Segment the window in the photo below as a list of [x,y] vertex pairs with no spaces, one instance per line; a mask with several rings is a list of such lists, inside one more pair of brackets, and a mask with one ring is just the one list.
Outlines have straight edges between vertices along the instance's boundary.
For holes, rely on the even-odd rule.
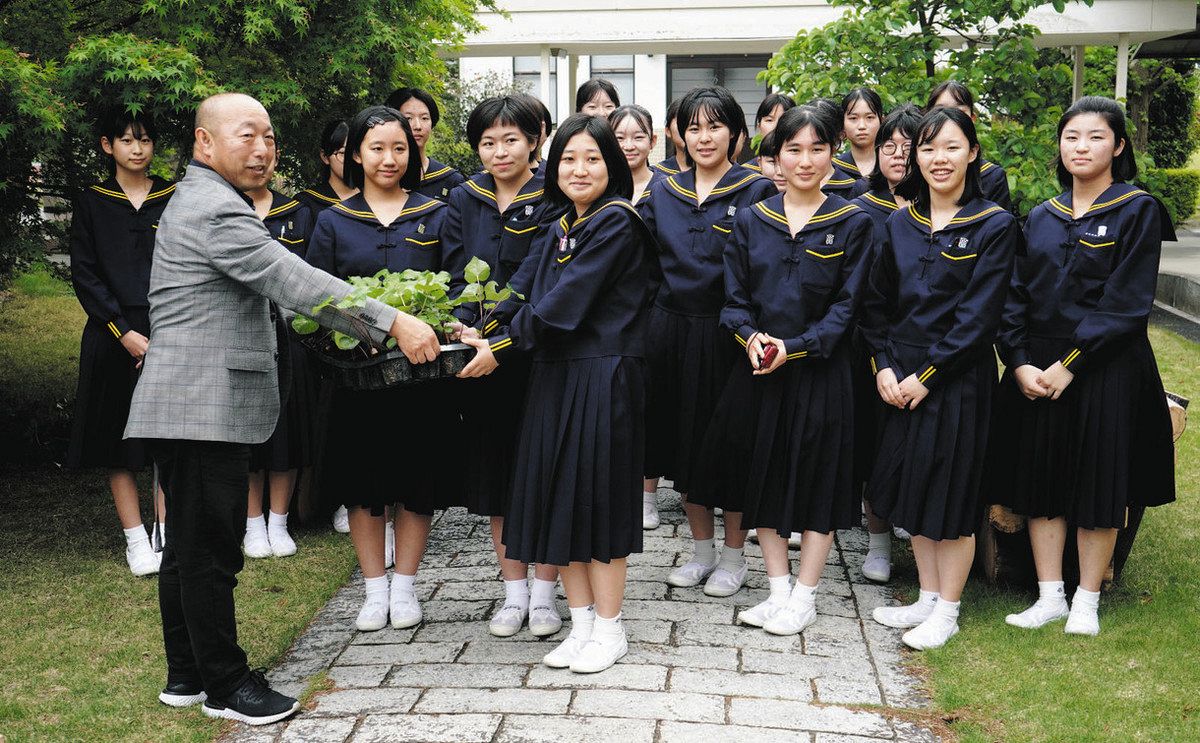
[[[514,87],[523,92],[528,93],[541,98],[541,60],[540,56],[522,56],[513,58],[513,71]],[[549,62],[549,100],[543,101],[555,117],[557,117],[557,57],[551,56]]]
[[[752,137],[754,133],[754,117],[760,102],[770,91],[767,85],[757,82],[757,74],[766,67],[769,56],[673,56],[668,58],[668,101],[681,97],[694,87],[713,85],[719,85],[727,88],[743,108],[748,128]],[[743,152],[743,160],[753,156],[748,147]],[[674,149],[668,142],[668,151],[673,153]]]
[[630,55],[593,55],[590,59],[590,72],[592,78],[603,78],[609,80],[615,87],[622,104],[634,104],[634,57]]

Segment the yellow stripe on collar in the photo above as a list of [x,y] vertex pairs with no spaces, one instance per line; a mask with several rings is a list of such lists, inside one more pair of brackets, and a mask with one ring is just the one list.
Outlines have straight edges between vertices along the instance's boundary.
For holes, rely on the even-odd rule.
[[487,197],[494,201],[498,200],[495,193],[479,185],[472,180],[464,181],[467,185],[478,193]]
[[312,189],[304,189],[302,193],[308,194],[322,201],[324,201],[330,204],[337,204],[340,200],[336,198],[327,196],[319,192]]
[[959,224],[971,221],[981,217],[992,213],[1004,211],[1002,207],[995,205],[973,215],[959,217],[955,217],[950,220],[950,224]]
[[154,199],[171,193],[176,189],[176,184],[173,184],[159,191],[148,194],[146,200]]
[[894,211],[900,208],[896,203],[887,201],[874,196],[869,192],[863,194],[864,198],[874,203],[888,208]]
[[451,166],[447,165],[440,170],[431,173],[427,173],[422,176],[422,181],[430,181],[442,176],[452,170]]
[[128,196],[122,192],[109,190],[98,185],[93,185],[89,188],[99,193],[128,201]]
[[400,216],[406,216],[410,214],[417,213],[433,208],[444,205],[443,202],[436,200],[431,200],[418,206],[404,209],[400,212]]
[[334,204],[332,208],[339,210],[354,216],[377,219],[376,215],[370,211],[364,211],[354,210],[346,206],[344,203],[339,202]]
[[1058,201],[1056,197],[1052,197],[1049,201],[1050,205],[1070,217],[1074,217],[1073,210],[1067,207]]
[[856,204],[848,204],[847,205],[827,214],[821,215],[816,215],[811,217],[808,224],[818,223],[841,216],[844,214],[861,209]]
[[757,209],[764,215],[786,226],[789,226],[786,217],[772,210],[765,206],[765,202],[759,202],[753,205]]
[[538,190],[516,196],[511,203],[516,203],[521,201],[539,198],[544,194],[544,189],[538,189]]
[[273,209],[269,210],[266,216],[271,217],[293,208],[299,205],[299,201],[293,200]]
[[1128,192],[1110,201],[1097,204],[1093,204],[1086,212],[1091,212],[1118,203],[1134,196],[1147,194],[1146,192],[1139,189]]

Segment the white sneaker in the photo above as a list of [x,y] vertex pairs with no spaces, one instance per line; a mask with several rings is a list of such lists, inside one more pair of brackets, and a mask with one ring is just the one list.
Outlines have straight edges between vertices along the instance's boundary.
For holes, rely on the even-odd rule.
[[384,628],[388,622],[389,607],[387,602],[382,596],[378,598],[369,597],[365,600],[355,621],[355,627],[360,631],[376,631]]
[[790,549],[801,549],[802,545],[802,533],[798,532],[791,532],[791,533],[788,539],[788,545]]
[[523,625],[528,614],[528,610],[516,604],[504,604],[489,621],[489,631],[493,636],[502,637],[510,637],[518,633]]
[[529,629],[531,634],[536,637],[543,637],[553,635],[560,631],[563,625],[563,621],[555,606],[531,606],[529,620]]
[[390,568],[394,566],[395,545],[395,537],[394,524],[390,519],[386,521],[385,530],[385,551],[384,555],[385,569]]
[[649,497],[643,497],[643,515],[642,528],[645,530],[653,530],[660,526],[661,521],[656,502]]
[[744,560],[736,571],[731,571],[723,567],[719,566],[713,571],[706,581],[703,591],[706,595],[716,597],[728,597],[738,592],[744,585],[748,570],[748,565]]
[[422,623],[423,613],[415,592],[403,590],[399,591],[392,590],[390,594],[390,606],[391,626],[395,629],[402,629],[412,627]]
[[669,585],[677,587],[693,587],[698,585],[708,577],[717,567],[717,563],[707,564],[699,562],[690,561],[672,571],[665,580]]
[[128,566],[133,576],[142,577],[158,573],[161,563],[161,553],[154,552],[147,538],[126,547],[126,557]]
[[[553,650],[543,657],[543,664],[551,668],[569,668],[579,653],[589,642],[592,628],[589,624],[586,628],[575,628],[569,636]],[[576,634],[577,630],[587,629],[585,633]]]
[[596,673],[606,670],[627,654],[628,646],[623,627],[619,634],[598,638],[594,632],[591,638],[574,657],[569,666],[570,670],[575,673]]
[[773,614],[762,626],[765,631],[771,634],[784,636],[797,634],[813,624],[816,620],[815,603],[794,603],[790,602]]
[[869,580],[878,583],[886,583],[890,580],[891,562],[888,556],[881,554],[868,552],[861,569],[863,576]]
[[1080,606],[1078,600],[1071,610],[1064,628],[1066,634],[1093,636],[1098,635],[1100,630],[1097,610]]
[[268,538],[272,554],[276,557],[285,557],[294,555],[297,551],[297,547],[295,542],[286,529],[279,529],[271,530],[268,526]]
[[902,635],[902,642],[909,647],[918,650],[932,649],[941,647],[959,631],[959,627],[955,618],[949,617],[941,614],[931,615],[929,618]]
[[1049,599],[1039,599],[1027,609],[1021,612],[1007,615],[1005,619],[1006,623],[1013,626],[1029,629],[1039,628],[1047,624],[1067,617],[1070,612],[1069,605],[1065,598],[1056,597]]
[[742,624],[762,628],[766,622],[786,605],[786,599],[778,602],[768,599],[748,609],[739,612],[737,616],[737,621]]
[[333,513],[332,522],[334,530],[339,533],[349,533],[350,529],[348,515],[348,511],[345,506],[341,506]]
[[272,556],[272,549],[269,540],[266,527],[255,529],[248,529],[245,533],[243,544],[243,551],[247,557],[254,558],[264,558]]
[[919,601],[912,604],[900,606],[878,607],[873,610],[872,615],[875,621],[885,626],[902,629],[907,629],[916,627],[930,617],[936,604],[936,600],[923,602]]
[[912,536],[909,532],[899,527],[893,527],[893,534],[898,538],[904,540],[911,540]]

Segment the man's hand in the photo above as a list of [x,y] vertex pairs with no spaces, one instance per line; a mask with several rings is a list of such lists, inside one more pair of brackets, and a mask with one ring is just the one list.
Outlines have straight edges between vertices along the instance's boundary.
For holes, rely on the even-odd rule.
[[462,342],[476,349],[476,354],[462,371],[456,375],[460,378],[475,378],[485,376],[492,373],[499,365],[493,353],[487,340],[480,338],[463,337]]
[[1062,365],[1061,361],[1055,363],[1040,374],[1037,380],[1038,385],[1042,387],[1045,392],[1045,396],[1053,400],[1057,400],[1073,380],[1074,374]]
[[135,367],[140,368],[148,348],[148,339],[143,335],[135,331],[131,330],[123,334],[119,340],[121,344],[125,349],[136,361]]
[[423,321],[404,312],[399,312],[396,316],[389,334],[396,339],[400,349],[411,363],[416,364],[429,362],[435,360],[440,353],[440,345],[432,327]]
[[1039,384],[1038,380],[1044,371],[1031,364],[1024,364],[1014,369],[1014,378],[1021,393],[1030,400],[1034,400],[1048,396],[1047,390]]

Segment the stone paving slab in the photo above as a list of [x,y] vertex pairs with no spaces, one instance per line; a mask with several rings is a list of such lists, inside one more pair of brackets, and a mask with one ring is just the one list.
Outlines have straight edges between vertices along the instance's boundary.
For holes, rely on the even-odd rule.
[[[511,638],[496,638],[487,633],[486,620],[504,600],[486,521],[456,508],[437,517],[417,584],[426,620],[419,628],[362,633],[351,626],[364,594],[360,575],[337,592],[269,676],[280,690],[299,695],[313,677],[325,671],[330,690],[316,695],[303,713],[287,722],[255,729],[237,725],[224,739],[236,743],[332,742],[337,743],[432,742],[479,743],[670,743],[677,741],[846,743],[876,741],[937,741],[935,734],[888,712],[925,708],[929,704],[915,678],[905,671],[899,631],[878,625],[869,618],[873,608],[898,603],[889,588],[868,583],[858,571],[868,544],[863,529],[839,532],[824,572],[817,603],[818,621],[799,637],[777,637],[734,623],[737,612],[766,598],[767,584],[758,545],[747,543],[750,570],[746,588],[730,598],[707,597],[700,588],[672,588],[663,582],[671,567],[687,561],[690,535],[677,493],[662,487],[659,500],[664,524],[645,536],[645,553],[631,557],[624,610],[630,655],[600,675],[577,675],[543,666],[540,658],[566,636],[569,624],[554,638],[533,638],[526,630]],[[566,618],[566,602],[559,587],[559,607]]]

